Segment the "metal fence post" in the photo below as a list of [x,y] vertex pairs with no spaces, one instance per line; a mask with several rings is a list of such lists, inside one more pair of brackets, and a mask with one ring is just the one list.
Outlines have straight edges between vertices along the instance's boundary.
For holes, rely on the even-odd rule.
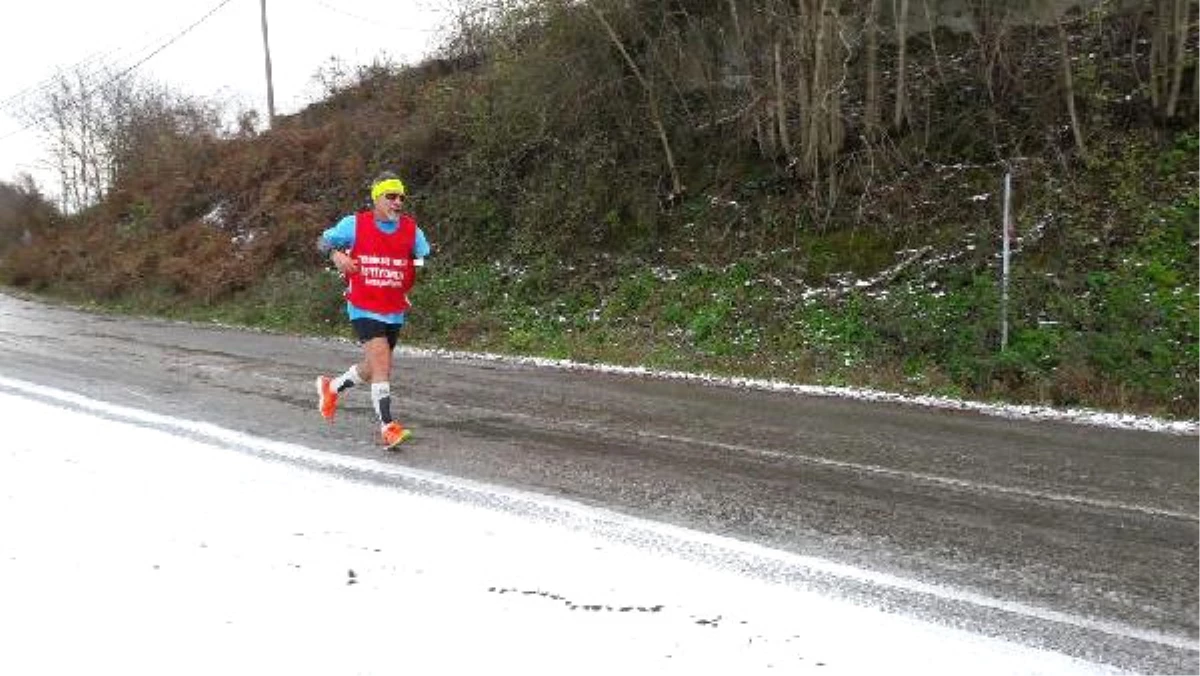
[[1001,351],[1006,350],[1008,341],[1008,297],[1010,254],[1011,213],[1011,169],[1005,173],[1004,186],[1004,198],[1002,232],[1002,261],[1001,304],[1000,310],[1001,318],[1001,340],[1000,345]]

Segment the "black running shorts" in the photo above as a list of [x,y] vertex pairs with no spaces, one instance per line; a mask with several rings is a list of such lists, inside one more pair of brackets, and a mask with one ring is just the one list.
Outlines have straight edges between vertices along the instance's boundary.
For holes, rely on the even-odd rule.
[[386,337],[390,348],[394,350],[397,344],[400,325],[383,322],[375,319],[365,318],[351,319],[351,322],[354,332],[359,341],[363,343],[378,337]]

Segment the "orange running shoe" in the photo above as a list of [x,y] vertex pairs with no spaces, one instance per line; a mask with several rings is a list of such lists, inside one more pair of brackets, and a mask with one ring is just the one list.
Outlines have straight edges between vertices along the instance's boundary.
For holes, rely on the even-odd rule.
[[336,412],[338,401],[338,393],[331,387],[331,379],[326,376],[319,376],[316,380],[316,387],[319,399],[318,404],[318,408],[322,416],[327,420],[332,423]]
[[411,431],[405,428],[395,421],[382,426],[381,431],[382,440],[386,450],[393,450],[411,436]]

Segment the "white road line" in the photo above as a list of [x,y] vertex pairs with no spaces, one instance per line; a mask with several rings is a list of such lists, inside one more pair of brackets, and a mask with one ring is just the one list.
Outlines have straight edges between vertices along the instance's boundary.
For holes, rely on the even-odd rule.
[[794,462],[891,477],[979,493],[996,493],[1030,499],[1108,510],[1125,511],[1200,523],[1200,514],[1097,498],[982,482],[885,467],[871,464],[837,460],[808,454],[788,452],[685,436],[638,431],[617,430],[592,424],[550,420],[531,415],[494,409],[482,409],[495,416],[551,427],[576,429],[592,433],[601,433],[606,438],[621,436],[669,442],[693,448],[707,447],[784,462]]
[[900,470],[869,464],[837,460],[810,455],[789,453],[734,444],[662,434],[637,433],[641,436],[691,445],[708,445],[736,452],[782,460],[825,466],[865,473],[899,478],[975,492],[991,492],[1033,499],[1111,510],[1127,511],[1200,523],[1200,515],[1186,512],[1116,501],[973,481],[904,470]]
[[687,543],[694,543],[783,565],[874,585],[1004,612],[1015,615],[1199,653],[1200,644],[1193,638],[1142,629],[1115,622],[1097,620],[1023,603],[1003,600],[947,586],[926,583],[806,555],[800,555],[726,537],[641,519],[553,497],[513,490],[431,472],[321,451],[295,444],[264,439],[214,425],[111,404],[66,391],[0,376],[0,387],[18,395],[33,395],[122,420],[184,432],[260,453],[333,469],[340,468],[440,487],[455,493],[476,494],[483,504],[504,500],[518,507],[526,505],[531,513],[554,511],[571,516],[580,521],[632,529]]

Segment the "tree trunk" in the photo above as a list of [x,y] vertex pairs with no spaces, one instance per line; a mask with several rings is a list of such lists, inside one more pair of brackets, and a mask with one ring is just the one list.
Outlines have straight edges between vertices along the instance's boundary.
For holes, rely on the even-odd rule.
[[1197,116],[1198,111],[1200,111],[1200,64],[1193,69],[1194,77],[1191,113],[1193,117]]
[[809,80],[809,113],[804,121],[803,164],[806,175],[817,176],[819,172],[822,143],[821,142],[822,113],[820,105],[825,83],[823,46],[820,7],[819,4],[807,19],[807,23],[812,27],[812,68]]
[[1086,158],[1086,151],[1083,134],[1076,108],[1072,71],[1067,35],[1061,20],[1056,20],[1059,43],[1059,47],[1064,79],[1064,94],[1069,115],[1076,148],[1081,157]]
[[1163,20],[1163,10],[1167,0],[1155,0],[1150,29],[1150,49],[1148,58],[1149,66],[1149,91],[1152,108],[1157,112],[1160,108],[1160,83],[1162,78],[1163,48],[1162,28]]
[[843,37],[840,8],[838,0],[831,0],[832,7],[827,15],[827,42],[830,46],[831,59],[836,48],[841,47],[843,56],[840,60],[841,68],[836,82],[832,83],[827,100],[827,118],[829,122],[829,153],[832,158],[840,153],[845,141],[845,129],[842,111],[842,92],[848,85],[850,69],[849,63],[853,57],[853,50]]
[[812,119],[817,113],[816,93],[818,85],[813,59],[814,55],[813,46],[816,42],[813,33],[814,20],[812,5],[819,0],[797,0],[797,10],[792,29],[794,47],[793,67],[796,74],[795,88],[798,105],[798,122],[797,126],[798,146],[795,170],[798,175],[808,177],[814,174],[811,157],[814,151],[810,132]]
[[896,10],[896,0],[892,0],[895,11],[896,35],[898,52],[896,74],[896,93],[893,120],[894,129],[900,129],[906,120],[908,107],[906,87],[907,34],[908,30],[908,0],[899,0],[899,6]]
[[737,5],[737,0],[728,0],[728,4],[735,38],[737,53],[742,61],[747,82],[747,87],[753,111],[753,137],[756,141],[761,155],[774,152],[773,144],[768,148],[768,139],[764,136],[762,117],[758,111],[758,106],[755,102],[761,99],[755,83],[753,69],[746,48]]
[[667,198],[672,201],[681,196],[684,190],[674,159],[671,147],[662,119],[659,103],[652,87],[624,46],[616,32],[611,25],[595,5],[588,3],[588,7],[600,22],[611,40],[620,53],[646,95],[652,124],[656,131],[660,141],[670,175],[672,186],[672,192]]
[[[837,170],[837,163],[845,138],[845,132],[842,114],[842,91],[848,80],[849,66],[852,50],[841,39],[841,18],[838,0],[827,0],[823,14],[825,33],[825,43],[829,61],[827,70],[831,74],[822,105],[825,124],[824,152],[826,165],[825,178],[828,191],[827,200],[827,213],[831,214],[837,202],[839,191],[839,178]],[[844,47],[844,55],[840,62],[840,72],[835,74],[833,70],[836,51],[839,46]]]
[[880,91],[878,65],[878,51],[879,47],[878,36],[879,29],[878,24],[879,0],[869,0],[867,11],[864,21],[864,30],[866,42],[866,74],[864,112],[864,131],[867,138],[874,139],[878,134],[881,116]]
[[793,150],[788,130],[788,118],[786,106],[786,98],[783,77],[783,67],[780,41],[776,39],[773,46],[773,69],[774,73],[776,118],[780,143],[787,159],[790,164],[793,159]]
[[1190,5],[1193,0],[1174,0],[1172,13],[1174,30],[1174,53],[1165,113],[1168,118],[1175,117],[1182,84],[1184,67],[1187,54],[1187,36],[1190,23]]
[[926,19],[931,51],[934,61],[935,68],[938,74],[939,82],[943,84],[946,82],[946,77],[942,67],[936,41],[936,33],[937,25],[931,12],[928,0],[923,0],[924,11]]

